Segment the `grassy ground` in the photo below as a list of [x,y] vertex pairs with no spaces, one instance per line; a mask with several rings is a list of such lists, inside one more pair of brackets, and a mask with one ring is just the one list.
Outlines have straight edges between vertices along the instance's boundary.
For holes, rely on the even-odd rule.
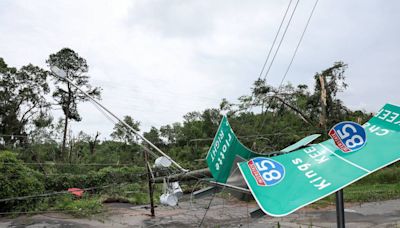
[[[368,202],[381,201],[393,199],[400,199],[400,184],[377,184],[365,185],[350,185],[344,189],[344,198],[345,202],[350,203],[361,203]],[[316,202],[311,205],[312,208],[321,208],[326,207],[330,205],[334,205],[335,201],[335,193],[329,196]]]
[[[368,176],[349,186],[344,189],[344,198],[345,202],[356,203],[370,202],[387,200],[400,198],[400,164],[396,164],[376,172]],[[333,194],[313,204],[312,207],[317,208],[323,207],[334,204],[335,200],[335,194]]]
[[[143,204],[148,204],[149,200],[148,196],[147,183],[134,183],[111,189],[95,194],[87,194],[82,198],[77,198],[70,195],[64,195],[51,198],[44,200],[38,211],[61,211],[65,213],[70,214],[76,217],[89,217],[92,215],[104,212],[103,202],[127,202],[138,205]],[[344,198],[346,203],[358,203],[396,199],[400,198],[400,164],[388,167],[368,176],[344,189]],[[329,196],[312,204],[311,208],[323,208],[334,204],[335,200],[335,193]],[[156,185],[154,198],[157,204],[161,193],[162,185]],[[182,188],[186,188],[190,193],[194,185],[188,185],[182,184]]]

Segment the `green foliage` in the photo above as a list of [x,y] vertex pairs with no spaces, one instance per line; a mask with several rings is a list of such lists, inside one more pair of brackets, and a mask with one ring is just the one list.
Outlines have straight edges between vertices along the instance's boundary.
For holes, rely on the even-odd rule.
[[[16,197],[32,195],[43,193],[44,189],[43,178],[41,174],[36,171],[29,168],[23,164],[21,160],[18,160],[15,154],[11,152],[7,151],[2,151],[0,154],[0,199],[3,199]],[[32,199],[8,201],[4,202],[0,202],[0,212],[9,211],[27,211],[35,208],[40,199],[33,198]]]
[[52,206],[46,209],[51,209],[55,211],[61,211],[65,213],[70,214],[76,217],[88,217],[92,215],[100,213],[104,211],[102,203],[100,197],[92,197],[84,196],[83,198],[79,199],[72,195],[64,195],[57,197],[53,200]]
[[48,112],[49,110],[49,104],[46,100],[45,95],[50,92],[47,80],[48,72],[38,67],[31,64],[24,66],[19,69],[8,67],[2,58],[0,58],[0,134],[6,135],[2,137],[6,144],[7,145],[13,144],[18,141],[21,144],[27,144],[26,137],[12,137],[9,135],[14,135],[25,136],[29,133],[28,128],[29,125],[35,126],[40,128],[48,126],[48,122],[44,121],[51,119]]
[[[42,202],[42,207],[69,211],[76,216],[85,216],[102,211],[101,201],[108,199],[126,201],[136,204],[148,203],[146,176],[136,175],[145,172],[139,139],[124,128],[121,123],[116,124],[110,140],[98,141],[99,133],[93,136],[81,132],[68,143],[68,152],[66,148],[66,134],[69,120],[81,121],[77,107],[78,103],[88,101],[87,97],[64,80],[54,76],[54,85],[53,98],[63,111],[65,118],[54,124],[49,111],[49,106],[44,96],[50,92],[47,77],[49,73],[33,65],[28,65],[18,69],[10,67],[0,57],[0,134],[24,135],[19,139],[6,136],[1,137],[9,145],[19,142],[24,147],[18,147],[18,158],[35,164],[25,165],[11,152],[0,152],[0,198],[38,194],[44,191],[64,191],[71,187],[82,188],[98,187],[112,185],[112,188],[100,188],[86,193],[82,199],[77,199],[69,194],[65,196],[0,203],[0,211],[37,209],[38,202]],[[362,110],[350,111],[336,95],[347,87],[344,75],[347,65],[342,62],[336,62],[330,67],[316,74],[314,90],[310,91],[307,85],[294,86],[289,83],[277,88],[260,79],[255,81],[249,93],[239,97],[237,105],[225,99],[222,100],[220,107],[190,112],[183,116],[184,122],[164,125],[158,129],[153,127],[143,135],[185,167],[191,170],[207,167],[204,160],[219,124],[222,112],[226,114],[236,134],[245,145],[255,151],[267,153],[281,149],[310,134],[321,133],[326,134],[326,129],[320,126],[322,89],[319,79],[324,78],[327,95],[326,115],[328,128],[344,119],[363,123],[373,115]],[[392,166],[367,177],[345,189],[347,200],[353,202],[394,198],[399,196],[400,167]],[[93,96],[100,98],[100,89],[89,84],[87,61],[71,49],[63,48],[59,52],[50,55],[46,62],[50,68],[56,67],[66,72],[66,77]],[[124,121],[138,132],[141,124],[129,116],[125,116]],[[97,166],[99,164],[130,164],[126,167]],[[63,144],[61,148],[55,137],[62,135]],[[162,193],[158,185],[155,194],[155,200]],[[332,196],[320,202],[332,202]],[[57,164],[58,160],[64,160],[63,164]]]
[[140,167],[123,167],[115,168],[111,167],[107,167],[96,171],[90,171],[84,174],[79,175],[75,174],[49,175],[46,179],[45,183],[46,189],[54,191],[64,191],[70,188],[82,188],[99,187],[112,184],[130,183],[134,183],[143,180],[144,176],[137,175],[144,173],[144,168]]
[[[78,55],[78,54],[71,49],[67,48],[62,48],[59,52],[50,55],[48,60],[45,61],[52,70],[57,69],[57,68],[66,74],[64,76],[80,88],[85,90],[85,92],[95,98],[100,98],[100,94],[101,88],[97,87],[92,87],[89,83],[89,76],[85,74],[88,72],[88,66],[86,60]],[[54,76],[55,90],[53,93],[53,98],[63,111],[65,117],[64,120],[63,141],[61,155],[64,160],[66,160],[65,146],[66,144],[66,136],[68,124],[68,120],[80,121],[81,119],[76,105],[81,102],[90,101],[88,97],[78,89],[72,86],[70,82],[58,77],[55,72],[50,73]]]
[[151,127],[150,131],[143,134],[143,136],[155,145],[159,147],[163,145],[163,141],[161,140],[159,130],[157,128],[153,127]]
[[127,144],[122,142],[110,141],[104,141],[98,145],[96,151],[96,156],[89,154],[82,159],[87,162],[102,163],[127,164],[141,164],[143,161],[143,157],[140,152],[140,147],[136,144]]
[[[120,142],[125,142],[126,144],[131,143],[129,144],[134,143],[135,139],[136,141],[137,139],[134,134],[131,133],[123,123],[119,122],[117,123],[116,123],[113,129],[114,130],[110,136],[115,140],[119,141]],[[123,121],[131,127],[138,132],[140,131],[140,122],[136,121],[130,116],[124,116]]]

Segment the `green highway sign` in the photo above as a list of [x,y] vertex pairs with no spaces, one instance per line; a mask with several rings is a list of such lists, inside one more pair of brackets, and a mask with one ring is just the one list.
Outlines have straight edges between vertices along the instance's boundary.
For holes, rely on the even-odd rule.
[[[283,152],[295,151],[285,154],[269,158],[248,149],[240,142],[232,130],[226,117],[223,118],[206,158],[208,166],[215,181],[222,183],[226,183],[233,170],[235,158],[239,156],[249,161],[238,163],[241,173],[254,197],[262,210],[272,216],[285,216],[304,206],[323,198],[372,173],[400,159],[400,106],[386,104],[376,115],[363,125],[366,135],[365,139],[355,137],[352,133],[357,127],[347,122],[335,126],[339,136],[349,136],[342,142],[353,150],[340,150],[332,139],[300,149],[296,149],[313,141],[319,135],[311,135],[291,146],[285,148]],[[340,146],[340,142],[336,140],[336,144]]]
[[221,121],[220,125],[213,142],[210,148],[206,158],[207,163],[209,168],[212,175],[216,181],[221,183],[225,183],[230,175],[231,169],[234,164],[233,163],[235,159],[236,155],[240,156],[246,160],[259,155],[242,145],[234,133],[225,115]]
[[[222,183],[226,183],[227,179],[231,175],[232,167],[237,165],[234,163],[236,156],[240,156],[242,158],[247,160],[251,158],[263,155],[253,151],[244,146],[238,139],[231,128],[227,118],[224,116],[222,119],[218,130],[211,146],[206,157],[207,164],[215,181]],[[306,137],[297,142],[278,152],[289,152],[305,145],[311,142],[320,136],[319,134],[315,134]]]
[[[267,158],[260,156],[253,158],[254,153],[246,157],[251,159],[247,162],[242,162],[238,164],[241,172],[248,186],[261,209],[267,214],[273,216],[285,216],[304,206],[323,198],[380,169],[399,160],[400,156],[400,106],[386,104],[376,115],[363,125],[368,140],[364,147],[355,151],[345,153],[336,146],[332,139],[283,155]],[[245,147],[238,142],[234,143],[241,146],[229,147],[224,154],[225,159],[229,159],[227,155],[240,153]],[[231,131],[230,137],[237,139]],[[215,171],[208,163],[213,175]],[[223,180],[227,178],[225,172]],[[227,123],[226,119],[221,123]],[[209,155],[206,160],[209,162]]]

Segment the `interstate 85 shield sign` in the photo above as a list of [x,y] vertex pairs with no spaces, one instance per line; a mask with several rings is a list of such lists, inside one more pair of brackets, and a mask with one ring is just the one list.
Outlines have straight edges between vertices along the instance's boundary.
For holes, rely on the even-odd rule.
[[268,158],[262,157],[258,157],[252,159],[248,161],[248,165],[251,171],[252,176],[254,177],[256,181],[259,186],[272,186],[278,183],[284,178],[285,172],[284,166],[278,162]]
[[356,123],[348,121],[344,121],[337,124],[329,131],[329,136],[333,139],[336,146],[342,151],[346,153],[355,151],[361,149],[365,145],[367,140],[366,135],[364,128],[360,125]]

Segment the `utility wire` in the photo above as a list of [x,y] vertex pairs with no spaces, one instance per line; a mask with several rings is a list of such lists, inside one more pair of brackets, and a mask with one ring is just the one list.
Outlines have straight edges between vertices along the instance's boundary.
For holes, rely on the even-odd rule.
[[290,62],[284,74],[280,83],[280,85],[278,88],[278,93],[279,93],[285,79],[291,67],[295,57],[296,57],[297,52],[302,41],[309,24],[319,0],[316,0],[309,17],[307,21],[306,25],[302,33],[298,43],[296,47]]
[[[90,101],[95,107],[97,109],[111,122],[113,123],[115,127],[122,131],[126,134],[130,135],[134,135],[130,130],[117,124],[120,121],[116,121],[106,112],[95,102],[91,100]],[[158,156],[152,151],[143,145],[142,144],[142,148],[146,150],[149,154],[155,158],[156,158],[160,157]],[[136,142],[136,144],[139,144],[139,142]]]
[[275,36],[272,44],[270,48],[265,61],[262,68],[260,73],[259,75],[259,79],[261,78],[262,74],[263,74],[267,63],[270,57],[270,55],[274,47],[279,34],[280,34],[281,29],[283,24],[285,20],[290,7],[293,0],[290,0],[283,17],[281,21],[280,25],[277,32]]
[[[55,163],[37,162],[22,162],[22,164],[27,165],[40,165],[59,166],[138,166],[134,164],[113,164],[91,163]],[[0,162],[0,164],[10,165],[14,165],[17,163],[11,162]]]
[[[316,0],[314,5],[312,9],[309,17],[306,23],[306,25],[302,33],[298,43],[293,54],[290,62],[283,76],[281,81],[276,95],[280,94],[281,88],[282,90],[283,83],[291,67],[298,50],[301,43],[304,37],[306,31],[313,15],[319,0]],[[266,117],[263,120],[263,121],[260,128],[262,128],[263,127],[265,123]],[[275,97],[273,97],[272,100],[275,100]]]
[[288,22],[286,26],[283,34],[281,38],[277,48],[275,52],[267,70],[263,79],[264,80],[266,80],[267,77],[273,64],[278,52],[279,52],[280,47],[284,39],[290,24],[296,11],[299,1],[300,0],[297,0],[297,1],[292,12]]
[[[215,197],[217,193],[214,191],[212,196],[209,202],[205,212],[198,227],[201,227],[204,222],[204,221],[209,210],[211,206],[212,202]],[[234,174],[239,167],[238,165],[231,173],[228,177],[228,179]],[[221,192],[225,190],[226,186],[223,186],[221,190]],[[219,177],[222,173],[222,172],[217,176]],[[207,179],[206,181],[208,182]],[[217,177],[216,179],[218,179]]]
[[[309,24],[314,12],[318,2],[318,0],[316,0],[306,24],[305,28],[304,29],[297,45],[294,52],[290,62],[283,76],[279,86],[277,94],[279,94],[282,88],[283,84],[284,81],[291,67],[298,50],[300,45],[302,41]],[[263,126],[265,122],[265,117],[261,126],[262,129],[262,125]]]
[[[251,138],[255,138],[265,136],[272,136],[289,135],[295,135],[292,133],[279,132],[277,133],[270,133],[264,134],[248,135],[249,136],[243,135],[237,136],[237,138],[242,139]],[[197,138],[189,140],[189,142],[204,141],[210,141],[215,139],[213,138]],[[306,133],[310,132],[308,131],[296,131],[297,134]]]
[[82,212],[86,210],[90,211],[89,210],[91,209],[83,209],[83,211],[80,207],[80,209],[74,210],[53,210],[35,211],[23,211],[5,212],[1,212],[0,215],[12,215],[29,214],[33,214],[50,213],[55,213],[72,212]]
[[[66,194],[71,193],[68,191],[59,191],[57,192],[52,192],[34,195],[21,196],[17,197],[6,198],[4,199],[0,199],[0,202],[14,201],[17,200],[25,200],[33,198],[36,198],[45,197],[57,195]],[[81,190],[88,191],[99,189],[102,189],[111,187],[115,186],[115,183],[112,184],[94,187],[86,188],[84,188]],[[120,185],[125,185],[129,183],[120,183],[122,184],[117,184]]]

